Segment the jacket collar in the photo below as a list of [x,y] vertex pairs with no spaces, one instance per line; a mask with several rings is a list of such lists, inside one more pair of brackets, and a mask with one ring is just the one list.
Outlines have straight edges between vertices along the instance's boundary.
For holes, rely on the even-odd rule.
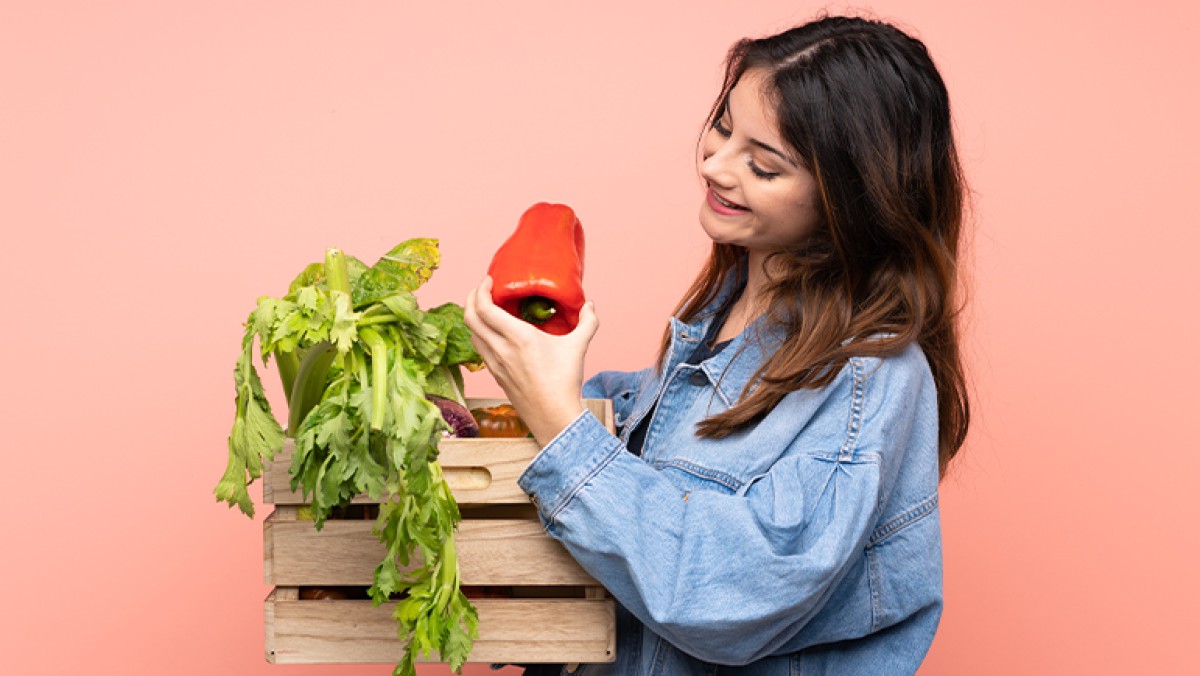
[[[778,330],[770,330],[765,314],[757,318],[739,334],[719,353],[701,362],[700,368],[716,386],[716,391],[727,407],[732,407],[758,368],[783,340]],[[670,373],[696,346],[707,334],[722,304],[733,295],[742,291],[747,281],[744,270],[740,277],[727,279],[712,301],[703,308],[690,323],[684,323],[674,316],[670,317],[671,333],[671,344],[666,373]]]

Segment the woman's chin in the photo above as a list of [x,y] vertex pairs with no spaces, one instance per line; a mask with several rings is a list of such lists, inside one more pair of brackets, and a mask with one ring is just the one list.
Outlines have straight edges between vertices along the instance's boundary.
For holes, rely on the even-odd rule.
[[702,207],[699,220],[702,229],[705,233],[714,243],[723,244],[736,245],[731,233],[727,225],[717,221],[710,212],[706,212],[708,207]]

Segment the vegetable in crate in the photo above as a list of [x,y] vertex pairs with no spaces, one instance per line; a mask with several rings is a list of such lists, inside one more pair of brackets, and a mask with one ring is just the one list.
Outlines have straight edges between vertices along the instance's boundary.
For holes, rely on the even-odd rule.
[[510,404],[500,404],[496,406],[472,409],[471,414],[478,424],[478,436],[485,438],[523,438],[531,436],[531,432],[514,407]]
[[469,438],[478,437],[480,432],[479,427],[469,410],[462,404],[447,398],[430,394],[426,397],[438,406],[444,420],[450,428],[445,434],[459,438]]
[[[391,496],[381,507],[375,530],[387,552],[376,570],[370,593],[376,605],[403,594],[394,614],[400,638],[407,642],[405,654],[394,674],[414,676],[418,651],[428,658],[434,650],[457,671],[465,662],[477,633],[478,613],[461,591],[453,531],[462,517],[436,462],[438,439],[450,428],[435,400],[441,397],[466,411],[460,367],[483,368],[482,359],[472,346],[461,307],[451,302],[423,312],[412,293],[429,278],[440,262],[436,239],[411,239],[394,248],[371,267],[330,248],[323,263],[310,264],[293,282],[284,298],[262,296],[247,320],[235,372],[236,408],[226,472],[215,489],[216,497],[252,516],[253,508],[247,489],[280,448],[286,435],[294,437],[296,449],[290,469],[292,490],[301,488],[317,530],[333,510],[345,507],[355,495]],[[273,415],[254,366],[254,336],[264,365],[274,355],[290,408],[286,432]],[[420,552],[422,567],[402,573],[414,552]]]
[[584,236],[581,225],[573,210],[565,205],[541,202],[532,206],[521,216],[516,231],[497,249],[488,271],[493,280],[492,301],[512,315],[531,323],[552,335],[565,335],[575,328],[585,301],[583,288]]

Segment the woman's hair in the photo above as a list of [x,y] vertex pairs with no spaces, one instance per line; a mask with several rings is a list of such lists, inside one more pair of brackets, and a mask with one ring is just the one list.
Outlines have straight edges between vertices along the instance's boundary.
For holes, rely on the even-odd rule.
[[[916,340],[928,360],[937,389],[939,432],[939,471],[942,478],[965,438],[969,422],[969,405],[960,351],[958,253],[964,206],[964,181],[954,142],[947,90],[923,43],[887,23],[856,17],[827,16],[771,37],[738,41],[727,55],[723,87],[706,120],[705,131],[720,117],[732,89],[749,68],[767,73],[765,94],[773,97],[782,138],[806,164],[817,182],[820,221],[815,232],[797,248],[768,255],[767,322],[783,329],[789,338],[765,361],[733,407],[699,423],[696,434],[709,438],[722,438],[761,420],[788,392],[830,384],[849,357],[894,355]],[[745,274],[743,248],[714,242],[712,254],[674,312],[687,323],[713,299],[729,277]],[[663,367],[670,342],[669,327],[660,347],[659,368]]]

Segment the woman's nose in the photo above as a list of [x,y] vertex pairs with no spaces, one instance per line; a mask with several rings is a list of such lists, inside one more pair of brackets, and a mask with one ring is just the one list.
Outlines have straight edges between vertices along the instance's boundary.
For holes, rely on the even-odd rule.
[[720,150],[725,146],[721,146],[714,151],[705,150],[700,172],[703,178],[710,183],[726,188],[732,187],[733,178],[729,168],[728,158]]

